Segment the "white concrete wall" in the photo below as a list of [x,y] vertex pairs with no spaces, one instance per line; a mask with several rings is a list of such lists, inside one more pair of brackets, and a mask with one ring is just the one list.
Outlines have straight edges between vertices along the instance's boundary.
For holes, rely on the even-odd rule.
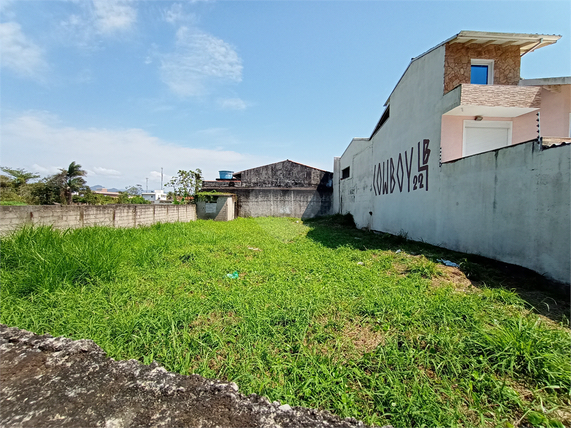
[[570,146],[560,146],[541,151],[535,143],[525,143],[439,165],[439,155],[442,115],[448,108],[443,93],[444,47],[440,47],[413,62],[390,97],[390,117],[372,138],[369,146],[364,139],[354,139],[339,160],[339,175],[346,166],[351,166],[351,179],[340,180],[336,174],[334,195],[339,190],[339,212],[353,214],[357,227],[393,233],[407,233],[408,237],[455,250],[476,254],[529,268],[559,281],[569,283],[571,274],[570,187]]
[[[410,239],[427,240],[427,234],[432,235],[436,224],[437,204],[433,196],[439,185],[436,176],[439,166],[439,146],[442,108],[441,103],[444,87],[444,45],[412,63],[390,97],[390,117],[372,139],[372,164],[371,181],[374,172],[385,165],[385,173],[392,160],[395,169],[394,176],[395,186],[391,186],[390,172],[386,187],[387,193],[383,193],[382,184],[380,195],[373,192],[372,205],[361,210],[366,212],[354,215],[357,219],[364,218],[367,211],[373,211],[372,229],[394,233],[407,232]],[[425,166],[422,157],[428,153],[424,148],[424,140],[428,140],[429,157]],[[402,176],[402,189],[399,185],[398,176]],[[399,156],[403,167],[399,168]],[[419,146],[421,158],[419,166]],[[406,166],[408,160],[409,172]]]
[[464,252],[473,253],[529,268],[561,282],[569,283],[571,272],[570,181],[571,145],[554,147],[540,151],[538,143],[529,142],[443,164],[439,176],[440,186],[435,196],[439,209],[435,230],[428,241],[447,248]]
[[341,170],[340,169],[340,157],[334,157],[334,165],[333,184],[334,182],[333,188],[333,192],[332,213],[340,213],[340,186],[339,186]]
[[[334,195],[338,192],[339,204],[339,213],[344,214],[351,212],[357,221],[365,227],[371,227],[372,217],[367,210],[358,209],[357,207],[361,207],[370,206],[372,195],[372,182],[371,178],[372,172],[372,146],[371,141],[367,138],[354,138],[339,161],[339,192],[334,191]],[[348,167],[350,168],[350,177],[341,180],[342,170]]]

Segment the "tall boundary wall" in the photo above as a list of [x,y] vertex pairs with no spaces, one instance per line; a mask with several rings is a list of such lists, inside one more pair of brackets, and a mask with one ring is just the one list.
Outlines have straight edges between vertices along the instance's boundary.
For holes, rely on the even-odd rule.
[[[475,254],[531,269],[551,279],[569,285],[571,277],[571,192],[570,188],[571,144],[544,148],[534,140],[464,158],[439,165],[437,155],[429,162],[427,171],[423,172],[426,186],[419,190],[408,189],[407,176],[401,191],[399,185],[400,173],[394,172],[394,181],[389,170],[383,175],[382,162],[373,164],[372,159],[380,159],[387,165],[392,158],[397,166],[399,151],[381,146],[352,147],[347,159],[336,160],[335,190],[338,194],[335,201],[340,213],[352,213],[357,227],[397,234],[405,232],[409,238],[457,251]],[[339,180],[340,170],[345,167],[344,161],[351,166],[352,178]],[[437,154],[438,144],[430,148]]]
[[294,217],[303,219],[332,214],[333,197],[332,188],[321,189],[309,188],[235,188],[230,191],[237,195],[237,217],[261,217],[265,216],[282,217]]
[[166,223],[195,221],[197,218],[196,205],[136,205],[114,205],[92,206],[88,205],[76,206],[55,206],[45,205],[39,206],[35,205],[29,206],[0,206],[0,235],[6,235],[24,226],[33,226],[50,225],[57,229],[72,229],[90,226],[128,227],[146,226],[161,222]]

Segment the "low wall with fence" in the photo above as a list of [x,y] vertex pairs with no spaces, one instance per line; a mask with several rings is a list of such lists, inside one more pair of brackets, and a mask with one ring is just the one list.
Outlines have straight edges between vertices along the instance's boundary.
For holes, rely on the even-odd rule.
[[196,206],[192,204],[188,205],[134,205],[114,205],[92,206],[88,205],[74,206],[52,206],[48,205],[14,206],[0,206],[0,234],[5,235],[26,225],[35,226],[50,225],[58,229],[78,228],[89,226],[128,227],[146,226],[161,222],[166,223],[195,221],[197,219]]

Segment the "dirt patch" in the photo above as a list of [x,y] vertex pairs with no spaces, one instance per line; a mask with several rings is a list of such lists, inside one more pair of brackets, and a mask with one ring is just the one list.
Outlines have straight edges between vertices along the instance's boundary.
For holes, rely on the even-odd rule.
[[439,266],[442,275],[433,279],[432,280],[432,287],[438,287],[444,285],[450,285],[458,292],[468,293],[469,292],[475,292],[478,290],[475,286],[473,282],[469,279],[466,276],[459,268],[455,267],[445,266]]
[[359,358],[365,354],[373,351],[380,345],[385,344],[386,332],[378,331],[373,330],[370,325],[355,320],[346,322],[334,315],[321,318],[315,322],[321,327],[314,331],[308,334],[304,340],[303,345],[307,348],[318,354],[325,355],[330,355],[334,361],[345,361],[355,358]]
[[351,323],[346,325],[345,325],[341,333],[342,337],[351,343],[356,351],[361,355],[367,353],[371,352],[379,346],[385,343],[385,337],[384,333],[379,331],[375,332],[367,325],[363,325]]
[[192,323],[188,324],[191,329],[200,331],[214,328],[214,329],[218,331],[222,331],[225,327],[229,327],[234,326],[240,323],[241,319],[233,312],[229,312],[227,313],[215,311],[205,315],[199,315]]

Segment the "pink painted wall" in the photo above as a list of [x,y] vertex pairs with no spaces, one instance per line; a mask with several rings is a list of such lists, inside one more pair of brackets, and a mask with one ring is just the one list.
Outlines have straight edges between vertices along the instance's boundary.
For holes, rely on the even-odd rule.
[[[442,157],[441,161],[445,162],[461,158],[462,157],[463,137],[463,124],[464,120],[473,120],[474,116],[450,116],[442,115],[441,139]],[[532,112],[515,118],[489,117],[484,117],[483,120],[488,121],[512,121],[512,140],[510,145],[532,140],[537,137],[536,118],[536,113]]]
[[551,137],[569,137],[570,126],[571,100],[571,85],[556,85],[542,88],[541,95],[541,132],[542,136]]
[[[571,85],[555,85],[542,88],[541,95],[541,135],[548,137],[569,137],[570,127],[571,99]],[[458,159],[462,157],[463,134],[463,120],[473,120],[473,116],[453,116],[443,115],[441,122],[441,138],[442,162]],[[513,121],[511,145],[529,141],[537,137],[536,111],[514,118],[486,117],[482,118],[487,121]]]
[[532,112],[518,117],[513,118],[512,131],[512,145],[532,140],[537,138],[537,116],[536,112]]
[[441,161],[445,162],[461,158],[462,156],[463,132],[463,120],[469,118],[467,117],[451,116],[443,115],[441,125]]

